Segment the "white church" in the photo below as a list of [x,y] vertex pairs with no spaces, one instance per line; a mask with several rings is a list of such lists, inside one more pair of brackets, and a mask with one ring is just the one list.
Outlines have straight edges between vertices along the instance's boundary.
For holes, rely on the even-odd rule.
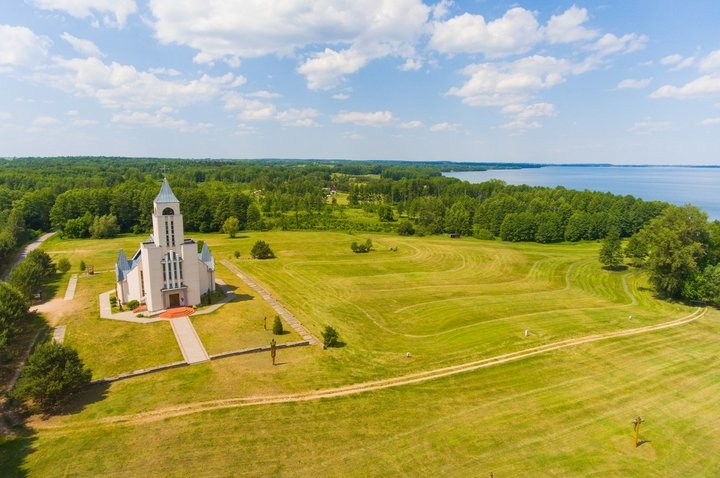
[[116,267],[116,292],[119,305],[123,305],[132,300],[145,304],[150,313],[174,307],[200,305],[202,294],[215,291],[215,263],[207,245],[203,245],[202,250],[198,253],[195,241],[184,238],[183,218],[178,200],[172,191],[168,182],[164,179],[159,193],[154,200],[152,218],[153,232],[147,241],[142,242],[136,253],[128,260],[123,250],[120,251]]

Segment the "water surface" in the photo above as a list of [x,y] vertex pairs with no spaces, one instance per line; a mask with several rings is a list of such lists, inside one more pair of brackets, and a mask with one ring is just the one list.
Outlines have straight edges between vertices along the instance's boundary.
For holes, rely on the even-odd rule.
[[569,189],[602,191],[623,195],[629,194],[645,200],[660,200],[679,205],[692,204],[706,211],[712,220],[720,220],[720,168],[664,167],[597,167],[549,166],[540,168],[459,172],[443,173],[447,176],[453,177],[475,183],[483,182],[492,179],[499,179],[513,185],[526,184],[532,186],[565,187]]

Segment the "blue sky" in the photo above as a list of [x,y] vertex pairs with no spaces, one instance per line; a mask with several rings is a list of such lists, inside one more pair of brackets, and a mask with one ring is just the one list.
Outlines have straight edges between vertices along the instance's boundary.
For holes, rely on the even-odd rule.
[[253,158],[268,157],[582,163],[607,162],[622,164],[720,164],[720,1],[507,2],[503,1],[339,0],[332,1],[200,0],[3,0],[0,9],[0,156],[88,155]]

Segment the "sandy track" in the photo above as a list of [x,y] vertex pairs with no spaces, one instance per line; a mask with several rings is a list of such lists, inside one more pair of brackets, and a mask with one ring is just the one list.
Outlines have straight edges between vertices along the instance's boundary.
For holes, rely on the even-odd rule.
[[65,425],[48,422],[36,422],[32,424],[35,428],[49,430],[53,429],[61,432],[73,429],[83,429],[89,426],[120,424],[136,424],[147,423],[206,411],[272,404],[307,401],[351,395],[418,383],[498,365],[553,351],[599,341],[642,334],[684,325],[703,317],[708,309],[698,308],[692,314],[667,322],[638,328],[585,336],[530,348],[475,361],[392,378],[361,383],[329,389],[304,392],[292,394],[222,399],[202,402],[197,402],[132,414],[89,420]]

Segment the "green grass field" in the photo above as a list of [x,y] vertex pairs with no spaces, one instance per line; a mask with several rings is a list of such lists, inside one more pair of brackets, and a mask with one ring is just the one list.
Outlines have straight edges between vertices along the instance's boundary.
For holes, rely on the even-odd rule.
[[[574,338],[658,324],[691,314],[692,308],[655,299],[642,272],[604,272],[596,260],[598,244],[536,245],[435,237],[418,238],[368,234],[268,232],[231,239],[218,235],[193,235],[208,242],[217,260],[228,259],[267,288],[316,335],[328,324],[339,330],[344,347],[324,351],[315,346],[280,351],[275,368],[264,354],[239,356],[126,380],[88,390],[66,414],[45,420],[33,419],[27,436],[0,444],[0,468],[18,476],[344,476],[496,476],[720,476],[720,394],[718,341],[720,312],[712,311],[698,321],[672,328],[565,348],[465,373],[375,391],[304,401],[292,396],[424,372]],[[80,279],[75,302],[88,300],[87,306],[53,319],[68,324],[67,339],[99,376],[177,360],[179,353],[166,323],[137,326],[97,320],[97,293],[112,288],[111,267],[120,246],[132,251],[141,237],[126,237],[112,241],[51,241],[46,248],[51,253],[94,264],[100,275]],[[212,314],[192,318],[210,354],[259,344],[269,337],[262,328],[262,316],[272,314],[268,305],[221,264],[217,275],[235,288],[241,299]],[[269,261],[248,260],[251,245],[259,238],[268,241],[279,258]],[[631,447],[631,419],[640,414],[647,420],[640,435],[646,442],[636,449]],[[352,254],[349,243],[371,238],[376,250],[368,254]],[[268,396],[280,397],[277,404],[260,403]]]

